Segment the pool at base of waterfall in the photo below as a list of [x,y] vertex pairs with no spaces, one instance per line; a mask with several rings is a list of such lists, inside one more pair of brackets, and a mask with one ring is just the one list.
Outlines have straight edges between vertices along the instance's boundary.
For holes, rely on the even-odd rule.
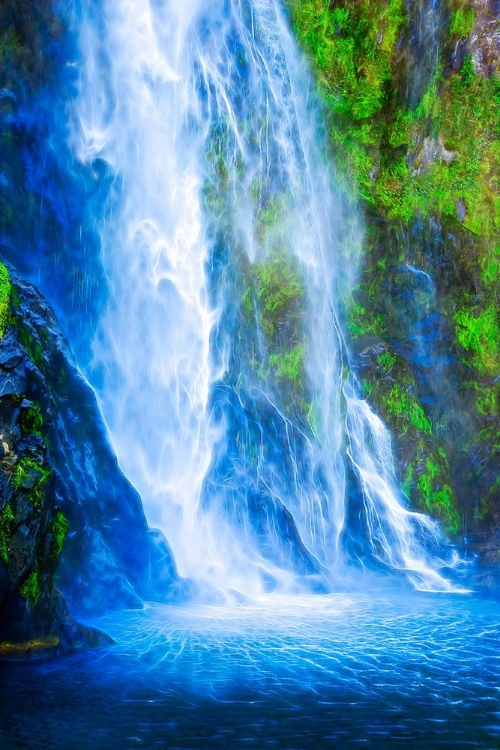
[[221,607],[204,605],[174,606],[154,605],[93,620],[92,624],[106,630],[117,642],[108,649],[74,655],[55,663],[3,664],[0,692],[0,747],[4,750],[15,748],[177,748],[304,748],[355,747],[500,748],[500,603],[473,595],[390,594],[386,595],[339,594],[288,599],[276,597]]

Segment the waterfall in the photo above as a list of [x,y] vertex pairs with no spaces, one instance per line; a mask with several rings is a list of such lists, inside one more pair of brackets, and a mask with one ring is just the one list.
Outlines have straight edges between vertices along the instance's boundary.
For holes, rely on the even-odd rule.
[[243,592],[321,590],[337,586],[352,566],[376,567],[404,573],[418,589],[452,590],[451,584],[439,574],[440,532],[433,520],[408,509],[396,485],[389,432],[359,394],[344,334],[344,304],[357,273],[362,243],[362,219],[331,168],[321,114],[306,63],[295,45],[279,0],[104,0],[99,4],[83,4],[79,24],[81,66],[78,96],[72,111],[72,146],[78,159],[91,167],[104,161],[114,177],[104,214],[95,218],[100,233],[108,302],[94,339],[92,367],[87,374],[96,387],[120,465],[141,494],[150,523],[164,529],[182,575]]

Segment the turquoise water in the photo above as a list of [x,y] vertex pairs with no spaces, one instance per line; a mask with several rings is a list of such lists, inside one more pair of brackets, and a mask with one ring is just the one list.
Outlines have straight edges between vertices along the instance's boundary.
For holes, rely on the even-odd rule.
[[2,748],[240,748],[407,747],[500,748],[500,603],[472,596],[390,594],[374,596],[345,594],[294,599],[265,598],[251,604],[236,604],[221,608],[206,606],[179,607],[154,605],[93,621],[115,638],[118,644],[108,649],[69,657],[57,663],[3,666],[0,712]]

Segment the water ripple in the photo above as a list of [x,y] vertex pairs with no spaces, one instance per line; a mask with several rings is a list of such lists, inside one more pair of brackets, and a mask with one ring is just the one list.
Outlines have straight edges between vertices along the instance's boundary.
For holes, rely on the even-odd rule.
[[207,606],[171,607],[152,605],[94,621],[117,640],[117,645],[105,651],[74,656],[59,663],[26,668],[6,667],[0,712],[2,748],[137,747],[197,748],[270,747],[289,748],[372,747],[500,748],[500,712],[499,603],[475,598],[411,596],[376,597],[339,595],[292,600],[263,598],[251,604],[222,608]]

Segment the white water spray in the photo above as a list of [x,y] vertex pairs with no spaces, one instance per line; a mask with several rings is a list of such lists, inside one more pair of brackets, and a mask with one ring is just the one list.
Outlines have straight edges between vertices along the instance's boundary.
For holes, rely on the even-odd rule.
[[[339,190],[325,156],[320,113],[305,64],[290,33],[279,0],[184,0],[103,0],[99,12],[83,9],[81,23],[82,74],[74,125],[74,148],[81,161],[105,160],[115,176],[106,216],[97,218],[102,244],[102,262],[108,279],[109,301],[94,342],[94,366],[100,375],[99,396],[121,467],[141,493],[150,522],[165,530],[181,574],[256,595],[270,586],[290,591],[313,570],[330,583],[345,571],[349,513],[348,476],[357,478],[363,549],[371,560],[407,574],[418,588],[449,591],[452,587],[435,569],[440,564],[425,549],[438,541],[438,528],[429,518],[405,509],[395,488],[389,435],[347,376],[348,356],[338,313],[357,271],[361,240],[358,217]],[[294,332],[283,319],[270,322],[263,287],[250,286],[246,300],[251,323],[243,321],[242,286],[256,275],[262,282],[274,262],[301,304]],[[252,441],[225,413],[215,419],[213,394],[222,386],[233,394],[236,412],[261,436]],[[285,337],[296,337],[284,354]],[[291,381],[302,371],[300,388]]]

